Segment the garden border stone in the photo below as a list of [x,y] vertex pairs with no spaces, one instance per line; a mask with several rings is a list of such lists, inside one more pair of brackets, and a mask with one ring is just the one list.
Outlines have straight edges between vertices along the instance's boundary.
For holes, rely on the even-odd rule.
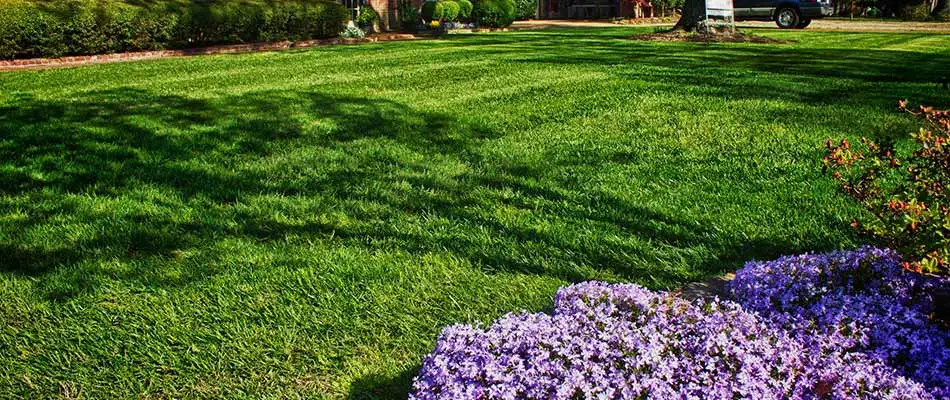
[[690,301],[700,299],[708,301],[715,297],[722,299],[728,299],[730,296],[728,290],[728,284],[736,277],[735,273],[732,272],[721,275],[712,277],[703,281],[689,283],[673,292],[681,297]]

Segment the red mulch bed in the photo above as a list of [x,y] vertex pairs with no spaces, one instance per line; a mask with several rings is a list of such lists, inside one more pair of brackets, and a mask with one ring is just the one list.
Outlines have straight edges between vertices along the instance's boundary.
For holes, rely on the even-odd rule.
[[732,34],[709,34],[679,31],[667,31],[648,34],[633,35],[630,39],[634,40],[676,42],[716,42],[739,43],[752,43],[781,44],[794,43],[794,41],[771,38],[746,34],[739,32]]

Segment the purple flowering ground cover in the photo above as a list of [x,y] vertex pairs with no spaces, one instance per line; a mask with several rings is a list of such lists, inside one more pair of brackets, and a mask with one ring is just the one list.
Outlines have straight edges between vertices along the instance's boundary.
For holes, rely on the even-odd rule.
[[895,253],[868,247],[854,251],[786,257],[770,262],[751,262],[738,272],[731,289],[738,302],[714,300],[690,302],[667,293],[651,291],[636,285],[588,282],[565,287],[556,294],[553,312],[508,314],[486,328],[458,324],[445,329],[414,382],[412,399],[731,399],[944,399],[950,397],[950,335],[926,319],[932,306],[925,293],[933,283],[901,270]]
[[901,266],[899,257],[894,251],[864,247],[858,250],[784,257],[770,262],[751,262],[738,272],[731,286],[732,293],[746,310],[757,312],[773,324],[790,332],[813,350],[828,354],[843,354],[857,352],[898,369],[902,375],[927,385],[937,398],[950,398],[950,333],[927,320],[934,306],[927,295],[934,286],[947,283],[905,271]]

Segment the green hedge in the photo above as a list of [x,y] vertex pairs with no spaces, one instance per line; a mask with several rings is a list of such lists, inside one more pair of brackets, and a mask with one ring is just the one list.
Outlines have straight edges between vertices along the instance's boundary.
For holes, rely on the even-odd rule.
[[156,2],[149,6],[137,6],[116,0],[67,0],[45,1],[23,0],[0,0],[0,58],[55,57],[67,55],[84,55],[181,47],[261,41],[298,40],[333,37],[341,31],[349,17],[348,11],[339,3],[327,0],[285,0],[261,2],[251,2],[240,0],[209,0],[186,3]]
[[475,0],[473,14],[477,23],[482,27],[490,27],[497,28],[510,26],[516,17],[516,8],[514,0]]

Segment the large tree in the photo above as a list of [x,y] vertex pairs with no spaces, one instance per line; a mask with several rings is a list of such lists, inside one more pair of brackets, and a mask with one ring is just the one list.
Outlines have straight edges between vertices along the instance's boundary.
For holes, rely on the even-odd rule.
[[699,23],[705,19],[705,0],[685,0],[682,9],[681,17],[675,25],[673,30],[682,30],[690,32],[696,31],[699,26]]

